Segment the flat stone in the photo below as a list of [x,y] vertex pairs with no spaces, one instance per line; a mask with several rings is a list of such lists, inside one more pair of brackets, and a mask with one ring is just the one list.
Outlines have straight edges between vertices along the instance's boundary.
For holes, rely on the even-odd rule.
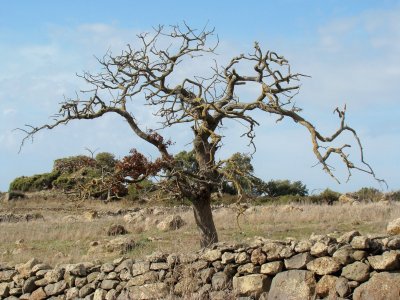
[[363,282],[369,279],[369,267],[367,264],[357,261],[344,267],[342,270],[341,276],[342,276],[350,280],[353,280],[359,282]]
[[301,253],[294,256],[288,259],[285,259],[284,262],[286,269],[290,270],[291,269],[305,269],[307,264],[315,258],[309,253],[307,252],[304,253]]
[[268,300],[281,300],[285,299],[298,300],[311,300],[315,299],[316,295],[316,282],[313,273],[309,271],[303,270],[291,270],[279,273],[273,278],[269,292],[268,296]]
[[233,288],[236,294],[240,296],[258,296],[262,293],[268,291],[271,284],[271,280],[268,276],[261,274],[254,274],[240,277],[233,277]]
[[334,273],[340,270],[342,266],[340,262],[334,258],[330,257],[320,257],[312,261],[307,264],[307,269],[314,272],[319,275],[326,275]]

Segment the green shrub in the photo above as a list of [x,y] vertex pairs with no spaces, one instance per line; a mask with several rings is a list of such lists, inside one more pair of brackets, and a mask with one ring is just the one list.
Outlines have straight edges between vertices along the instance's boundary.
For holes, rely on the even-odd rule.
[[97,154],[95,158],[96,161],[100,168],[103,169],[108,172],[113,172],[117,161],[114,155],[110,153],[106,152],[102,152],[98,154]]
[[154,185],[150,180],[145,180],[141,182],[136,184],[130,184],[128,187],[128,192],[126,196],[126,199],[132,201],[136,201],[140,200],[140,198],[149,193],[150,193]]
[[311,202],[314,203],[325,203],[332,204],[338,200],[341,194],[328,188],[326,189],[318,195],[313,195],[309,197]]
[[267,194],[270,197],[275,197],[289,195],[305,196],[308,195],[308,190],[304,184],[303,185],[301,181],[290,182],[292,181],[286,180],[272,180],[268,182],[263,184],[263,192]]
[[360,201],[371,201],[375,202],[380,200],[381,199],[383,194],[378,189],[370,187],[364,187],[355,193]]
[[9,187],[9,191],[15,191],[31,192],[49,189],[53,188],[53,182],[59,177],[60,173],[58,171],[54,171],[50,173],[39,174],[31,176],[25,176],[19,177],[15,179],[11,182]]

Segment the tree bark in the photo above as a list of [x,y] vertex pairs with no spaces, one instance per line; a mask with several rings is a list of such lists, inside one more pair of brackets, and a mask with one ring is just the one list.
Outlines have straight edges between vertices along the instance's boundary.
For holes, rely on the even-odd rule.
[[211,201],[210,197],[205,197],[193,202],[193,207],[195,220],[198,228],[200,232],[200,246],[203,248],[209,247],[212,244],[218,242],[218,237],[217,233],[213,219],[211,208]]

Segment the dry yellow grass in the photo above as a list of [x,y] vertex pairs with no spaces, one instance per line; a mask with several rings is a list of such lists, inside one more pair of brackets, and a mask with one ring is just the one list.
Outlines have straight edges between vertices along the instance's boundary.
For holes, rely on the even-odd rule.
[[[110,239],[106,234],[106,229],[113,223],[124,225],[138,245],[135,249],[125,255],[136,258],[143,257],[157,250],[168,252],[196,251],[198,247],[197,231],[194,222],[191,209],[180,214],[187,224],[177,231],[165,232],[158,231],[154,226],[144,232],[141,224],[126,224],[121,216],[113,217],[103,217],[90,221],[83,218],[84,211],[116,211],[121,208],[129,208],[129,203],[115,203],[105,204],[98,202],[87,202],[78,206],[77,202],[67,201],[63,202],[48,200],[44,201],[29,200],[0,205],[0,213],[29,213],[38,212],[43,214],[45,220],[15,223],[0,223],[0,262],[16,263],[24,262],[33,257],[37,258],[52,265],[59,263],[101,260],[111,260],[121,254],[87,256],[87,252],[92,241],[100,241]],[[400,205],[396,203],[388,204],[373,203],[352,206],[348,205],[303,205],[299,206],[277,205],[271,205],[251,207],[246,213],[239,218],[240,228],[237,226],[235,209],[225,207],[219,208],[214,211],[215,221],[221,241],[242,242],[258,236],[276,239],[283,239],[287,237],[292,237],[300,239],[309,237],[312,232],[319,234],[335,232],[339,234],[351,230],[358,230],[364,234],[384,234],[387,222],[392,219],[400,217]],[[76,221],[66,221],[66,216],[75,217]],[[162,219],[166,215],[150,216],[148,217]]]

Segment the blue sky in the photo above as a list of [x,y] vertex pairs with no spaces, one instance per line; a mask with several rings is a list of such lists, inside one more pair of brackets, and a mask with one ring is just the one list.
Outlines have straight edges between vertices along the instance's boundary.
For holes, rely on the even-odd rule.
[[[206,23],[215,28],[221,42],[216,59],[222,64],[242,52],[249,52],[256,39],[264,49],[274,50],[287,57],[295,70],[313,76],[303,80],[302,90],[297,97],[297,104],[304,108],[304,115],[316,123],[327,134],[332,133],[338,121],[332,113],[333,109],[346,103],[348,108],[348,124],[358,129],[365,148],[366,159],[374,168],[378,176],[386,179],[391,190],[400,189],[399,177],[400,117],[400,1],[198,1],[194,3],[183,1],[91,1],[39,1],[1,1],[0,9],[0,190],[7,190],[11,180],[17,176],[37,174],[51,170],[53,160],[60,157],[87,153],[85,147],[111,152],[122,158],[133,146],[150,156],[156,155],[149,146],[134,137],[123,121],[111,116],[96,121],[73,123],[55,130],[42,132],[18,154],[19,145],[23,135],[12,130],[25,124],[39,125],[50,120],[49,116],[58,111],[58,103],[85,86],[74,74],[87,70],[93,72],[99,70],[93,55],[101,56],[109,49],[116,52],[129,43],[134,46],[136,34],[159,24],[171,25],[185,21],[193,27],[203,27]],[[305,130],[289,122],[278,124],[269,116],[265,116],[256,136],[257,151],[253,161],[256,174],[265,180],[276,179],[302,180],[312,191],[328,187],[340,191],[356,190],[364,186],[380,187],[369,176],[354,172],[351,182],[338,185],[318,167],[311,168],[315,162],[311,149],[310,141]],[[232,123],[225,133],[229,136],[219,156],[224,157],[236,152],[251,152],[237,133],[243,130]],[[190,141],[190,131],[180,130],[165,133],[176,142],[173,151],[181,151]],[[188,68],[200,74],[207,71],[207,64],[193,62]],[[144,110],[140,122],[151,123],[152,115]],[[346,178],[339,163],[333,161],[340,179]]]

